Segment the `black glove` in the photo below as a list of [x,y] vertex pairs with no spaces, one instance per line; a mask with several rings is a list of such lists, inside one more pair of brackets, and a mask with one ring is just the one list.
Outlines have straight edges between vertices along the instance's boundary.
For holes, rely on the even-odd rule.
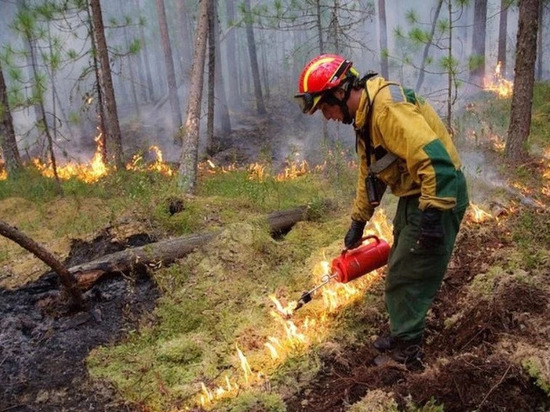
[[366,224],[366,222],[352,220],[351,225],[345,237],[344,242],[346,248],[351,249],[357,246],[361,239],[363,235],[363,231]]
[[440,210],[433,208],[427,208],[421,213],[420,232],[417,242],[419,246],[425,249],[432,249],[443,243],[444,239],[444,234],[443,227],[441,222],[442,218],[442,213]]

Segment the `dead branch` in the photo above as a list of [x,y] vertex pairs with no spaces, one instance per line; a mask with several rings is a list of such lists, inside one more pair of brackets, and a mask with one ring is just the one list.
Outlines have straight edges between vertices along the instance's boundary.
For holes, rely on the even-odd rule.
[[13,241],[36,256],[51,268],[58,275],[63,286],[70,297],[70,305],[76,309],[80,309],[84,307],[81,290],[78,287],[77,281],[73,274],[67,270],[65,266],[43,247],[18,229],[1,220],[0,221],[0,235],[1,235]]

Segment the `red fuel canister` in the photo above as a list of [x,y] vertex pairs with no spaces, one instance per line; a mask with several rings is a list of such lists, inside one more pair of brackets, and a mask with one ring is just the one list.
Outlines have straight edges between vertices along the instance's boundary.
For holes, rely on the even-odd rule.
[[333,275],[337,275],[337,281],[343,283],[347,283],[387,264],[390,250],[389,244],[375,235],[363,237],[362,242],[368,239],[373,240],[357,248],[349,250],[345,249],[338,258],[333,259],[331,266],[331,271]]

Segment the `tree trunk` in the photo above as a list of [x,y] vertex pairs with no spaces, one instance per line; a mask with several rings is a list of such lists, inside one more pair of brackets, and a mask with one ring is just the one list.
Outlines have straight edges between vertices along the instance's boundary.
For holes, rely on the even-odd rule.
[[[34,97],[39,99],[35,105],[38,109],[38,115],[36,124],[38,129],[43,131],[46,136],[47,149],[49,156],[53,174],[56,184],[55,188],[58,194],[62,194],[63,190],[61,184],[57,171],[57,165],[56,158],[53,147],[53,139],[51,135],[50,128],[47,119],[44,101],[44,97],[43,93],[37,85],[36,87],[36,96]],[[38,63],[35,53],[34,41],[30,33],[28,33],[27,37],[32,65],[33,80],[36,86],[39,82]]]
[[177,14],[179,17],[178,32],[178,36],[180,43],[180,51],[179,56],[181,60],[181,67],[183,82],[186,90],[188,84],[188,80],[191,74],[192,60],[193,57],[192,42],[189,18],[189,2],[183,1],[177,1],[176,4],[177,10]]
[[[150,66],[148,49],[144,31],[143,27],[140,23],[139,28],[139,33],[141,44],[140,56],[144,57],[143,58],[143,62],[145,75],[147,87],[146,88],[146,97],[154,102],[155,98],[153,83],[151,73],[151,66]],[[136,7],[139,9],[141,8],[140,4],[140,0],[135,0]]]
[[544,26],[543,24],[544,6],[544,2],[545,1],[541,0],[539,5],[538,26],[538,50],[536,59],[537,59],[536,63],[537,67],[536,68],[536,80],[542,80],[543,72],[544,51],[543,38],[544,38],[543,33]]
[[[452,131],[452,95],[453,79],[455,74],[452,72],[451,67],[448,68],[447,79],[448,83],[447,90],[447,128]],[[448,58],[451,62],[453,57],[452,40],[452,31],[453,27],[452,23],[449,27],[448,48]],[[452,1],[448,1],[448,13],[449,21],[452,21],[453,11],[452,5]]]
[[215,96],[217,96],[218,108],[215,112],[220,126],[222,136],[228,136],[231,132],[231,124],[229,111],[228,109],[223,72],[221,53],[220,49],[221,45],[219,31],[219,16],[217,4],[218,4],[218,0],[214,0],[215,15],[214,26],[214,42],[216,45],[216,54],[215,61],[216,59],[215,80]]
[[425,74],[425,69],[428,58],[428,54],[432,43],[436,28],[443,2],[443,0],[438,0],[432,24],[430,35],[427,43],[425,44],[423,52],[422,59],[419,71],[419,75],[416,86],[415,90],[418,92],[423,83]]
[[380,58],[381,66],[381,76],[387,79],[389,78],[388,51],[387,36],[386,15],[385,4],[385,0],[378,0],[379,33]]
[[474,13],[473,35],[472,40],[472,54],[479,60],[470,71],[470,81],[476,84],[483,86],[483,82],[485,75],[485,50],[486,34],[487,12],[487,0],[475,0]]
[[500,65],[500,72],[504,78],[506,78],[507,62],[506,50],[507,44],[507,29],[508,11],[510,0],[501,0],[500,10],[499,31],[497,61]]
[[[240,79],[240,71],[238,65],[236,39],[236,32],[237,28],[233,28],[229,27],[226,42],[226,53],[227,69],[229,76],[228,78],[233,82],[231,88],[233,99],[232,103],[237,108],[241,108],[242,104],[241,90],[242,86]],[[233,25],[235,20],[234,0],[226,0],[226,12],[228,25]]]
[[254,88],[255,98],[256,102],[257,114],[262,115],[267,114],[263,99],[257,55],[252,22],[250,0],[245,0],[244,4],[246,15],[246,27],[247,41]]
[[156,0],[157,13],[161,36],[161,40],[164,53],[164,57],[168,88],[168,92],[174,129],[179,128],[182,124],[182,115],[177,93],[177,84],[176,80],[172,53],[164,4],[164,0]]
[[78,287],[76,279],[52,254],[36,242],[14,227],[1,220],[0,221],[0,235],[1,235],[15,242],[25,249],[32,253],[38,258],[52,268],[52,270],[58,274],[61,282],[69,296],[71,305],[76,309],[81,309],[84,305],[81,292]]
[[316,0],[315,2],[316,10],[316,22],[317,22],[316,26],[318,34],[319,48],[320,55],[324,53],[324,49],[323,32],[321,14],[321,5],[320,0]]
[[[137,64],[137,56],[133,54],[129,53],[126,60],[128,64],[129,75],[130,79],[130,85],[133,104],[137,119],[141,119],[140,103],[138,100],[136,86],[136,80],[135,67],[139,67],[139,64]],[[128,28],[126,25],[123,29],[124,37],[127,50],[130,48],[130,42],[128,32]],[[124,12],[124,10],[120,10],[122,15]]]
[[208,100],[207,121],[206,144],[207,151],[211,149],[214,138],[214,123],[215,101],[216,62],[216,46],[214,32],[214,21],[215,17],[214,13],[216,0],[210,0],[210,6],[208,14],[208,75],[207,90]]
[[100,82],[103,86],[103,95],[105,102],[106,128],[105,132],[106,136],[106,142],[112,146],[112,150],[116,167],[120,170],[124,168],[123,157],[122,140],[117,110],[117,106],[114,91],[107,46],[105,36],[101,9],[100,0],[89,0],[91,10],[93,27],[93,32],[96,42],[98,59],[100,64],[100,76],[102,81]]
[[0,147],[5,164],[6,170],[8,174],[15,173],[22,168],[22,163],[19,151],[17,145],[13,122],[8,100],[6,83],[4,79],[2,66],[0,60],[0,115],[1,119],[0,126]]
[[197,25],[194,49],[194,54],[191,78],[191,87],[190,91],[185,124],[182,131],[183,135],[183,145],[178,174],[178,185],[184,193],[194,193],[196,188],[197,178],[198,145],[199,141],[201,102],[202,98],[204,67],[205,63],[206,45],[208,30],[208,13],[210,0],[201,0],[199,20]]
[[539,4],[539,0],[519,0],[519,19],[517,39],[514,87],[511,106],[511,114],[505,149],[506,157],[514,163],[528,159],[528,153],[526,143],[530,132],[534,77],[537,42],[537,32]]

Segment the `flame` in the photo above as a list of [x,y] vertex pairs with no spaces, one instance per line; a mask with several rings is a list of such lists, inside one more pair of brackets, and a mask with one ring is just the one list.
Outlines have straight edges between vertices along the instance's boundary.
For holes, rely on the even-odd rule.
[[494,219],[494,218],[490,213],[486,212],[480,208],[480,207],[471,202],[470,203],[470,211],[469,216],[470,220],[474,222],[475,223],[481,223],[488,220]]
[[144,171],[159,172],[168,176],[173,176],[173,170],[163,161],[163,157],[162,152],[157,146],[153,145],[149,147],[149,152],[153,153],[155,157],[155,161],[152,163],[144,167],[141,164],[143,160],[143,156],[139,154],[134,155],[132,159],[126,166],[126,170],[140,171]]
[[7,178],[7,171],[5,170],[0,170],[0,180],[6,180]]
[[[95,183],[102,177],[106,176],[110,171],[109,167],[104,163],[103,154],[103,141],[101,133],[95,138],[96,144],[96,150],[89,164],[76,163],[71,161],[64,165],[57,167],[57,173],[60,179],[66,180],[74,177],[86,183]],[[163,156],[161,151],[158,147],[153,145],[148,149],[155,155],[155,161],[149,164],[143,165],[143,156],[139,154],[134,155],[131,161],[124,167],[128,170],[133,171],[141,171],[158,172],[168,176],[172,176],[174,172],[163,160]],[[32,159],[33,164],[44,177],[54,178],[54,172],[51,163],[44,163],[38,159]]]
[[501,71],[501,62],[498,63],[492,76],[489,80],[488,78],[484,79],[484,90],[496,92],[499,97],[506,98],[511,96],[513,92],[513,82],[506,79],[502,76]]
[[309,164],[304,160],[299,163],[295,161],[291,162],[287,167],[285,167],[284,171],[278,174],[276,178],[277,181],[281,181],[291,179],[293,179],[308,173],[309,171]]
[[237,352],[240,360],[241,368],[243,369],[244,373],[245,383],[249,383],[252,372],[251,368],[246,358],[241,350],[236,345]]
[[249,165],[247,169],[248,173],[250,174],[249,179],[252,180],[256,179],[260,181],[263,181],[268,175],[266,171],[264,166],[258,163],[254,163],[250,165]]
[[[311,310],[303,318],[299,317],[289,319],[298,304],[295,300],[285,304],[273,294],[268,296],[274,307],[269,313],[280,327],[278,336],[269,336],[263,346],[267,352],[271,361],[271,366],[268,361],[265,366],[276,367],[284,362],[287,357],[304,351],[312,345],[323,341],[330,334],[333,320],[330,314],[358,299],[362,294],[380,280],[383,272],[379,269],[354,280],[353,283],[344,284],[334,281],[330,281],[320,289],[321,299],[316,299],[317,304],[311,306]],[[372,225],[365,234],[375,234],[381,238],[390,242],[392,237],[392,227],[383,210],[379,209],[371,219]],[[226,388],[210,391],[203,386],[201,398],[202,406],[213,403],[222,398],[239,394],[239,388],[236,384],[230,385],[226,375]],[[245,384],[249,386],[265,383],[265,374],[261,371],[254,375],[244,353],[236,346]],[[317,284],[329,274],[332,265],[326,260],[320,260],[313,269],[313,283]]]

